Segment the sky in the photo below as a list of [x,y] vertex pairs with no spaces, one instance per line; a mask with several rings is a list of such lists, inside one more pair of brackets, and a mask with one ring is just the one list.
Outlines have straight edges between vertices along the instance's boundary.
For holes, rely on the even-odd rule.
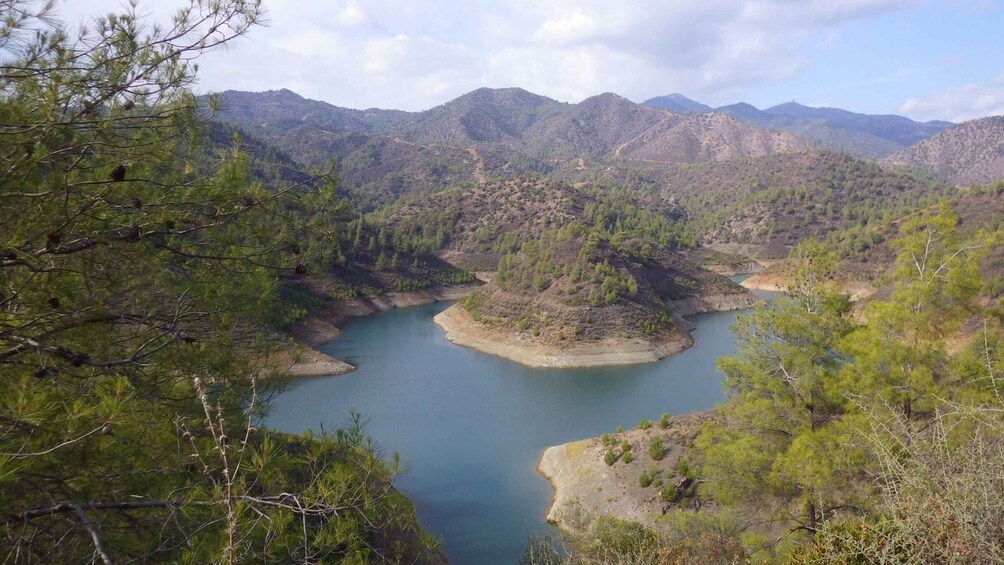
[[[614,92],[635,101],[676,92],[713,106],[745,101],[761,108],[793,100],[811,106],[831,106],[864,113],[905,115],[914,119],[960,121],[1004,113],[1004,0],[264,0],[268,24],[201,58],[197,91],[290,89],[306,97],[353,108],[429,109],[479,87],[518,87],[562,101],[577,102],[602,92]],[[63,21],[75,24],[107,11],[121,11],[126,0],[58,0],[57,11]],[[188,0],[139,0],[138,12],[152,21],[167,22],[171,12]]]

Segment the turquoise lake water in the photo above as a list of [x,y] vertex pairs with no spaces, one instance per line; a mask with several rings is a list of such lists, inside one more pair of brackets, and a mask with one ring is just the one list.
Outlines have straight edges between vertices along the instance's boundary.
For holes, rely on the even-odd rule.
[[664,412],[674,414],[710,408],[723,398],[722,377],[715,369],[715,359],[734,352],[731,329],[736,313],[711,313],[688,318],[696,326],[694,347],[658,363],[623,367],[580,369],[533,369],[449,343],[431,318],[449,305],[442,303],[392,311],[348,323],[341,338],[321,349],[358,367],[358,371],[344,376],[296,381],[274,400],[269,426],[296,434],[307,429],[331,429],[347,422],[350,408],[360,411],[367,420],[367,432],[389,454],[397,450],[409,469],[394,484],[416,504],[418,519],[425,528],[443,540],[443,551],[454,565],[515,564],[527,537],[534,532],[546,533],[550,528],[544,521],[553,492],[548,482],[534,470],[543,448],[637,425],[641,418],[655,420]]

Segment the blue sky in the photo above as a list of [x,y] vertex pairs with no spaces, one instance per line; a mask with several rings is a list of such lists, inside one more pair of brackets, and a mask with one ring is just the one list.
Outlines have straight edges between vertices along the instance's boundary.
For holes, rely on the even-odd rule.
[[[810,105],[828,105],[866,113],[902,113],[918,120],[943,119],[958,121],[1004,112],[1004,0],[422,0],[264,0],[270,24],[201,61],[199,90],[290,88],[308,97],[356,108],[378,107],[420,110],[435,106],[480,86],[516,86],[571,103],[602,92],[615,92],[636,101],[676,91],[714,106],[743,101],[762,107],[793,100]],[[57,5],[63,18],[72,22],[125,5],[122,0],[64,0]],[[140,1],[140,12],[161,20],[185,0]]]

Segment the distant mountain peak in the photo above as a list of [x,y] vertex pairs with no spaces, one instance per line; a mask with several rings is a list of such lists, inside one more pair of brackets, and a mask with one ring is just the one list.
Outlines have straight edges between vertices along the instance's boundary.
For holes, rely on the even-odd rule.
[[678,113],[705,113],[713,110],[711,107],[691,99],[679,93],[673,93],[668,95],[651,98],[643,103],[643,105]]
[[605,92],[587,98],[584,100],[609,100],[624,101],[628,101],[626,98],[618,94],[611,92]]
[[742,109],[747,110],[760,111],[759,109],[751,104],[744,102],[739,102],[727,106],[723,106],[718,108],[717,110],[720,111],[727,108],[731,108]]
[[306,98],[291,90],[286,88],[282,88],[277,90],[269,90],[264,93],[272,98],[276,98],[280,100],[293,101],[297,102],[307,100]]
[[458,103],[471,102],[478,104],[512,104],[528,106],[555,105],[560,103],[550,98],[530,92],[524,89],[516,87],[495,88],[481,87],[446,103],[444,107]]

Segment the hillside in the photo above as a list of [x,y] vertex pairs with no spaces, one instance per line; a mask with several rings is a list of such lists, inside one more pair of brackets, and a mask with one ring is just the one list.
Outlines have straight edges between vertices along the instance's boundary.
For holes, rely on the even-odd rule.
[[550,232],[523,244],[518,252],[502,257],[495,279],[435,318],[447,332],[447,338],[455,343],[505,357],[532,366],[573,367],[653,362],[690,346],[689,326],[674,310],[673,301],[696,297],[720,310],[748,308],[758,300],[729,279],[694,266],[672,252],[646,250],[630,244],[619,246],[587,234],[585,229],[572,227]]
[[352,110],[302,98],[287,90],[256,93],[227,91],[220,96],[222,109],[215,118],[243,128],[289,154],[294,159],[315,167],[327,166],[333,158],[343,165],[341,175],[348,192],[368,210],[393,201],[402,194],[427,192],[453,184],[523,172],[549,173],[562,164],[580,162],[695,163],[806,150],[810,146],[787,133],[760,130],[723,115],[680,115],[643,106],[611,93],[595,96],[576,104],[565,104],[517,88],[497,89],[481,88],[433,109],[412,113],[382,110]]
[[375,109],[359,110],[337,107],[322,101],[307,99],[287,89],[260,92],[226,91],[219,94],[220,107],[214,118],[222,121],[241,124],[251,131],[258,132],[268,135],[286,131],[307,122],[331,132],[348,131],[366,134],[384,133],[396,124],[409,120],[414,114],[405,111]]
[[720,112],[688,116],[677,124],[669,120],[618,147],[615,154],[630,161],[637,161],[669,164],[710,162],[809,151],[810,145],[794,136],[787,133],[754,128]]
[[488,182],[474,187],[451,189],[427,196],[410,198],[387,215],[386,222],[397,240],[414,249],[435,250],[452,263],[473,270],[494,270],[499,260],[504,254],[516,251],[522,243],[539,238],[547,231],[578,223],[599,230],[607,237],[643,237],[660,247],[680,247],[687,238],[683,226],[658,213],[638,208],[629,199],[606,190],[582,188],[578,189],[564,183],[537,176],[522,176]]
[[626,169],[606,169],[568,175],[569,180],[628,187],[639,207],[656,210],[667,216],[679,218],[703,245],[733,246],[733,250],[764,257],[786,256],[787,248],[808,237],[822,238],[829,232],[894,216],[895,209],[902,211],[929,203],[955,192],[950,186],[937,181],[885,170],[878,166],[846,155],[824,152],[805,152],[691,165]]
[[892,169],[925,172],[959,185],[980,184],[1004,179],[1004,116],[994,116],[962,123],[888,157],[882,160],[882,164]]
[[[890,220],[866,227],[856,226],[827,234],[826,241],[832,244],[844,261],[842,269],[851,275],[866,279],[876,279],[885,276],[895,257],[895,252],[888,244],[897,237],[899,228],[904,219],[916,214],[918,210],[912,210]],[[983,228],[989,232],[1004,230],[1004,181],[995,184],[965,189],[944,201],[957,216],[960,229],[968,235]],[[982,264],[982,271],[988,281],[996,281],[987,292],[990,296],[999,296],[1004,290],[1004,246],[997,245],[990,249]]]
[[508,146],[522,146],[525,132],[538,123],[565,110],[569,105],[517,88],[494,89],[480,88],[453,100],[419,114],[413,120],[393,132],[399,136],[417,142],[441,144],[464,147],[481,144],[500,144]]
[[821,149],[846,153],[860,157],[872,159],[881,158],[936,134],[951,126],[950,122],[934,121],[922,123],[897,115],[871,115],[852,112],[836,108],[816,108],[790,102],[762,110],[746,103],[739,103],[712,109],[705,105],[678,95],[650,99],[643,104],[653,107],[685,112],[716,112],[726,114],[755,127],[789,132]]

